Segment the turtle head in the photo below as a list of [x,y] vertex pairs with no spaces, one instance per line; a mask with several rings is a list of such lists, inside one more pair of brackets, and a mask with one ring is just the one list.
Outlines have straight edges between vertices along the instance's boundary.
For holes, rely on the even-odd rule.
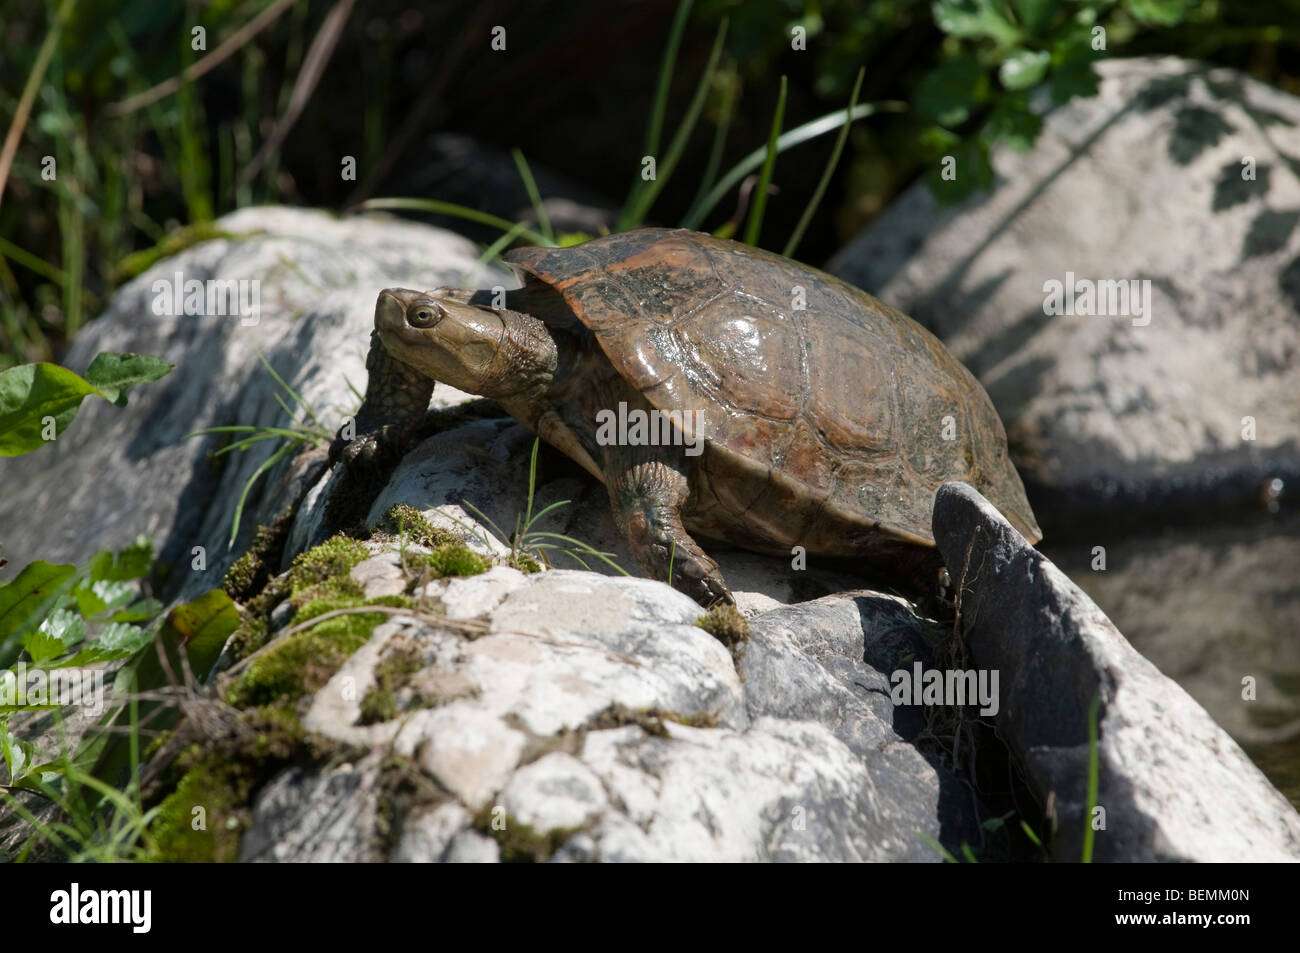
[[376,305],[375,327],[391,356],[438,381],[467,392],[491,398],[525,400],[540,396],[550,385],[557,363],[556,345],[542,322],[528,314],[466,303],[466,293],[443,289],[426,292],[392,288],[381,291]]

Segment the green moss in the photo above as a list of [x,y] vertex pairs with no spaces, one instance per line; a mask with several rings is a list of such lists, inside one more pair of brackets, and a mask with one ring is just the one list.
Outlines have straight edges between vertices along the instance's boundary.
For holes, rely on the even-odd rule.
[[542,571],[543,567],[536,558],[527,553],[521,552],[514,552],[507,561],[507,565],[522,572],[530,574]]
[[380,688],[376,687],[367,692],[360,704],[360,717],[359,721],[361,725],[370,725],[393,720],[399,714],[396,693],[387,687]]
[[735,653],[750,637],[750,629],[748,621],[734,605],[721,604],[714,607],[696,620],[695,624],[716,638]]
[[441,546],[458,542],[458,537],[446,530],[434,527],[418,509],[408,504],[396,504],[386,512],[377,529],[399,538],[404,537],[413,542],[431,549]]
[[236,601],[247,602],[255,597],[266,587],[274,565],[278,565],[290,525],[288,515],[279,517],[269,525],[258,526],[248,549],[228,570],[223,580],[222,588]]
[[477,575],[486,571],[492,566],[492,560],[477,553],[461,543],[441,545],[431,553],[422,556],[422,560],[430,569],[434,578]]
[[242,621],[237,630],[232,634],[229,647],[232,657],[235,661],[243,659],[262,646],[267,640],[268,627],[265,617],[257,616],[252,616]]
[[501,816],[501,820],[496,820],[493,807],[489,805],[480,810],[475,817],[473,827],[496,840],[500,847],[501,861],[505,863],[541,863],[546,861],[573,836],[586,828],[580,827],[556,828],[541,832],[509,815]]
[[656,708],[634,709],[615,703],[595,715],[582,726],[586,730],[603,730],[632,725],[640,727],[649,734],[656,737],[669,737],[664,721],[670,721],[691,727],[717,728],[717,717],[708,712],[691,715],[685,715]]
[[243,600],[256,591],[253,588],[261,571],[261,560],[259,556],[250,550],[236,560],[228,570],[223,580],[222,587],[232,599]]
[[201,764],[184,775],[175,791],[162,801],[150,832],[156,844],[156,855],[149,859],[165,862],[233,862],[238,860],[239,837],[250,821],[246,805],[250,794],[247,780],[240,777],[237,767],[214,764]]
[[399,693],[406,687],[411,675],[421,669],[423,660],[419,644],[413,639],[399,636],[390,642],[374,670],[375,686],[363,697],[360,707],[360,724],[367,725],[391,720],[404,711],[426,706],[426,701],[416,692],[406,699],[399,698]]
[[368,640],[374,627],[388,618],[384,613],[356,613],[335,616],[276,642],[254,661],[227,693],[227,703],[238,708],[292,701],[323,686],[345,661]]
[[343,534],[339,534],[295,558],[290,568],[287,583],[290,595],[297,602],[303,601],[309,590],[317,593],[322,587],[337,589],[357,589],[356,584],[352,583],[348,574],[353,567],[368,557],[370,553],[364,544]]
[[[169,772],[180,775],[173,791],[160,802],[150,832],[156,847],[149,860],[169,862],[232,862],[238,859],[239,838],[249,825],[251,798],[258,786],[286,764],[313,748],[295,714],[273,707],[259,707],[239,714],[247,729],[213,737],[188,747]],[[318,757],[326,754],[321,750],[313,751]]]

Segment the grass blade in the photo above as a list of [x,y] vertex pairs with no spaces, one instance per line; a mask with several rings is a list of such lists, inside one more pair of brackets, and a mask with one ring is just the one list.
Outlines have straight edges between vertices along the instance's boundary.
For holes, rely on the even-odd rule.
[[[509,232],[521,224],[512,222],[495,215],[454,203],[437,200],[398,197],[370,199],[356,207],[363,210],[397,210],[420,211],[453,216],[497,228],[503,232]],[[517,233],[533,244],[549,247],[553,247],[553,243],[546,240],[545,236],[530,228],[523,227]]]
[[784,257],[790,257],[797,248],[821,201],[840,158],[850,130],[851,119],[865,74],[865,66],[859,70],[845,114],[845,120],[841,127],[830,157],[816,188],[797,224],[781,253]]
[[757,246],[773,170],[778,152],[777,145],[783,121],[785,104],[787,93],[787,78],[783,75],[781,79],[776,109],[773,118],[761,174],[753,199],[744,240],[746,244]]
[[735,103],[736,83],[729,80],[723,88],[719,119],[705,170],[690,206],[692,210],[700,205],[715,183],[724,150]]
[[233,515],[231,536],[228,545],[228,549],[232,548],[238,536],[238,531],[247,497],[252,487],[263,474],[284,459],[294,447],[293,443],[286,442],[283,446],[276,450],[274,454],[256,469],[244,486]]
[[725,39],[728,22],[725,17],[720,23],[710,57],[688,110],[671,143],[663,161],[657,164],[655,179],[648,182],[642,182],[629,211],[620,216],[620,229],[637,227],[643,223],[653,204],[679,162],[705,103],[715,75]]
[[1098,717],[1100,706],[1100,695],[1095,695],[1090,704],[1088,719],[1088,731],[1089,751],[1086,810],[1081,863],[1092,863],[1095,834],[1093,826],[1093,813],[1098,801],[1099,789],[1099,750]]
[[[655,156],[658,150],[674,66],[693,0],[680,0],[674,18],[661,62],[650,116],[648,122],[643,156]],[[641,176],[638,162],[638,172],[620,213],[617,230],[624,230],[630,220],[629,213],[648,184]]]
[[521,150],[516,147],[512,149],[512,155],[528,195],[537,219],[538,226],[548,245],[555,245],[554,233],[529,165]]
[[[739,162],[713,187],[696,208],[689,210],[682,223],[683,228],[698,229],[702,221],[728,192],[764,161],[767,153],[767,147],[761,147],[748,154]],[[843,110],[837,110],[801,125],[781,135],[777,140],[776,149],[778,154],[837,128],[847,120]],[[906,104],[898,101],[885,101],[877,103],[859,104],[848,118],[851,122],[882,111],[900,112],[906,110]]]

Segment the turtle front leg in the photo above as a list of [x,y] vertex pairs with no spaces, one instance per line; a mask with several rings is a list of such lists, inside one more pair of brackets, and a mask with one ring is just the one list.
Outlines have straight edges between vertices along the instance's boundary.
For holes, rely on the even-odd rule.
[[367,361],[368,380],[364,401],[351,426],[345,421],[330,447],[329,458],[331,463],[342,462],[349,472],[373,474],[394,466],[427,411],[434,385],[432,379],[393,357],[384,346],[377,331],[373,331]]
[[666,582],[707,608],[719,603],[734,604],[734,600],[716,564],[692,538],[682,523],[680,509],[689,495],[688,481],[680,468],[662,459],[628,461],[625,454],[614,454],[606,478],[616,521],[627,538],[632,554],[649,577]]

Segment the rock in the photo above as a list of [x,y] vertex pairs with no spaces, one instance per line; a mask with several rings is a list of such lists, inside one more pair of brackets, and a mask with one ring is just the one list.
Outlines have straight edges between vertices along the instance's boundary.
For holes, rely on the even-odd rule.
[[[235,237],[204,242],[161,262],[118,290],[102,315],[81,330],[64,363],[81,372],[100,351],[145,352],[171,361],[179,368],[157,383],[134,388],[125,409],[88,399],[67,431],[51,445],[27,456],[5,461],[5,492],[0,495],[0,519],[6,556],[15,567],[33,560],[80,562],[101,548],[120,549],[141,533],[153,537],[159,558],[177,569],[168,579],[164,595],[195,596],[212,587],[247,543],[258,523],[270,523],[290,501],[275,491],[289,465],[278,466],[251,493],[236,546],[228,548],[232,512],[247,479],[275,452],[274,440],[210,461],[208,455],[224,443],[219,437],[184,439],[186,434],[208,427],[234,424],[283,426],[288,423],[275,397],[289,402],[257,359],[259,353],[316,412],[329,433],[358,403],[346,383],[365,389],[364,360],[377,292],[392,284],[423,287],[489,280],[477,264],[478,252],[470,242],[449,233],[380,216],[341,218],[318,211],[274,207],[241,209],[215,223]],[[161,316],[153,313],[154,281],[172,281],[178,271],[186,279],[259,281],[260,314],[256,324],[245,325],[241,316]],[[466,396],[441,387],[435,402],[455,403]],[[199,546],[207,569],[194,569]]]
[[[702,612],[689,598],[657,582],[562,570],[531,574],[499,569],[477,576],[430,583],[428,597],[447,607],[446,617],[385,622],[314,697],[303,723],[310,731],[341,744],[385,746],[414,762],[457,800],[460,809],[410,807],[390,856],[404,860],[486,860],[501,856],[564,860],[936,860],[939,855],[919,834],[951,844],[978,837],[979,817],[969,796],[951,798],[961,784],[896,732],[883,667],[906,651],[928,651],[919,623],[899,600],[870,593],[833,597],[759,616],[737,672],[730,652],[693,622]],[[359,726],[360,699],[375,683],[374,670],[391,640],[413,638],[421,645],[425,668],[410,677],[459,685],[459,692],[380,724]],[[464,620],[470,604],[479,610],[474,638],[448,631],[438,618]]]
[[240,840],[240,861],[305,863],[336,862],[353,863],[377,860],[377,781],[381,754],[377,751],[356,765],[347,764],[323,771],[299,768],[288,768],[259,792],[253,809],[251,827]]
[[[1300,182],[1292,156],[1300,153],[1300,100],[1234,72],[1172,58],[1103,61],[1099,96],[1077,99],[1051,113],[1033,151],[994,153],[995,189],[952,208],[939,208],[924,184],[912,187],[832,260],[828,267],[931,328],[981,380],[1006,423],[1015,458],[1049,538],[1067,511],[1199,501],[1205,503],[1252,502],[1271,477],[1300,485],[1300,324]],[[1045,282],[1067,280],[1067,272],[1082,280],[1149,280],[1150,308],[1143,317],[1047,315]]]
[[1059,825],[1052,851],[1057,860],[1078,860],[1088,814],[1089,703],[1099,697],[1099,795],[1096,803],[1105,811],[1105,829],[1095,833],[1096,860],[1155,861],[1300,861],[1300,816],[1242,751],[1193,699],[1129,645],[1105,614],[1055,566],[1032,547],[972,487],[952,482],[939,489],[934,512],[933,531],[961,593],[960,609],[965,639],[977,667],[1000,672],[1001,695],[997,730],[1025,770],[1029,784],[1041,803],[1053,798]]

